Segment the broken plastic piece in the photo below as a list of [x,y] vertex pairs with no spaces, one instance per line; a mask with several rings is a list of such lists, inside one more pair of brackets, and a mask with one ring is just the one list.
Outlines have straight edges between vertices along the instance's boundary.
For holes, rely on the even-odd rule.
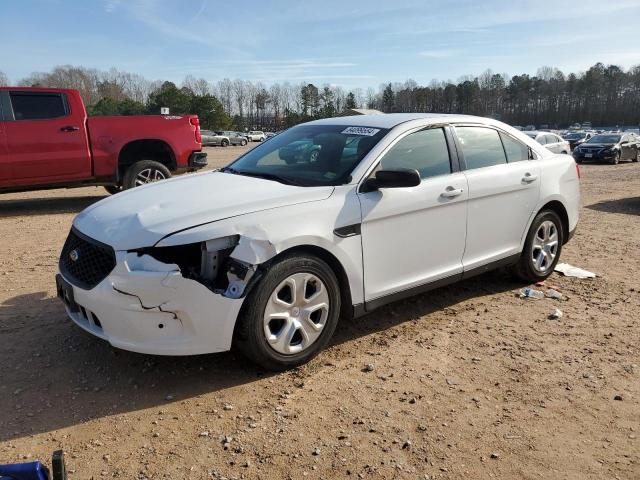
[[551,319],[557,319],[562,318],[563,314],[563,313],[560,309],[556,308],[555,308],[553,312],[550,314],[548,318]]
[[592,272],[564,263],[560,263],[555,266],[555,271],[559,272],[566,276],[578,278],[582,279],[589,278],[595,278],[596,274]]
[[546,290],[545,295],[546,297],[559,300],[561,300],[565,297],[561,293],[554,289],[550,288]]
[[253,276],[256,270],[255,266],[246,263],[236,259],[230,259],[227,270],[228,286],[223,296],[236,299],[242,297],[248,283]]

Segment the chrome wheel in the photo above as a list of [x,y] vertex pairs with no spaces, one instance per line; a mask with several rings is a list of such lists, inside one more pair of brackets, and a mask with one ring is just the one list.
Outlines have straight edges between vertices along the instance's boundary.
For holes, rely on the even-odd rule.
[[327,322],[329,316],[330,300],[328,292],[325,286],[318,276],[310,273],[296,273],[289,276],[277,286],[271,294],[266,306],[263,318],[263,323],[265,338],[272,349],[283,355],[291,355],[304,351],[319,338]]
[[536,232],[532,245],[532,254],[531,259],[533,268],[540,273],[546,273],[553,263],[558,252],[558,231],[555,223],[548,219],[541,223]]
[[150,183],[166,179],[166,177],[162,171],[152,168],[146,168],[138,173],[135,180],[135,186],[139,186]]

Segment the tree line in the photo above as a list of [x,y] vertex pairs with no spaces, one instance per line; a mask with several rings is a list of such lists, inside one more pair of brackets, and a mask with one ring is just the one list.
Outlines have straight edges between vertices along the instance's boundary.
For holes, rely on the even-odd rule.
[[[151,81],[140,75],[116,70],[103,71],[73,66],[59,66],[48,72],[38,72],[16,82],[16,86],[35,86],[79,89],[83,97],[90,115],[115,115],[158,114],[161,107],[168,107],[173,114],[195,113],[199,115],[204,129],[252,129],[277,130],[313,119],[330,117],[352,108],[372,108],[387,112],[431,112],[469,114],[494,117],[511,124],[539,126],[543,124],[559,128],[578,122],[588,121],[600,126],[635,125],[640,124],[640,65],[625,70],[620,66],[597,63],[584,72],[566,74],[556,68],[541,67],[535,75],[524,74],[512,76],[486,71],[477,77],[465,76],[456,82],[435,80],[423,87],[411,79],[401,83],[387,83],[375,88],[345,90],[339,86],[284,82],[268,85],[258,82],[227,78],[214,82],[188,75],[180,85],[167,81]],[[0,86],[9,84],[7,76],[0,71]]]

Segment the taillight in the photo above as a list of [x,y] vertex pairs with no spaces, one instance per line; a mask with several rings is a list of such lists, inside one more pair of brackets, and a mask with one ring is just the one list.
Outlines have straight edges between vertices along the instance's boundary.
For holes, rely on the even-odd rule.
[[196,143],[201,143],[201,133],[199,119],[196,115],[196,117],[191,117],[190,120],[190,124],[194,126],[195,126],[195,139]]
[[576,161],[576,170],[578,178],[579,179],[581,178],[580,169],[579,165]]

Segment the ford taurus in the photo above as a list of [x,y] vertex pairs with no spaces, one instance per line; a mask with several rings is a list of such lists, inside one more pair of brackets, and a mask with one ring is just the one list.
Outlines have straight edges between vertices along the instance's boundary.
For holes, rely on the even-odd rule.
[[[565,244],[576,229],[580,196],[578,167],[571,156],[554,154],[526,135],[500,122],[479,117],[430,114],[388,114],[326,119],[295,126],[239,157],[225,168],[151,184],[107,198],[87,208],[76,217],[61,254],[56,284],[69,316],[78,326],[120,348],[149,354],[186,355],[225,351],[235,346],[264,368],[283,369],[307,362],[329,342],[339,318],[359,317],[385,304],[504,265],[527,282],[541,281],[551,274]],[[291,155],[300,147],[314,155]]]

